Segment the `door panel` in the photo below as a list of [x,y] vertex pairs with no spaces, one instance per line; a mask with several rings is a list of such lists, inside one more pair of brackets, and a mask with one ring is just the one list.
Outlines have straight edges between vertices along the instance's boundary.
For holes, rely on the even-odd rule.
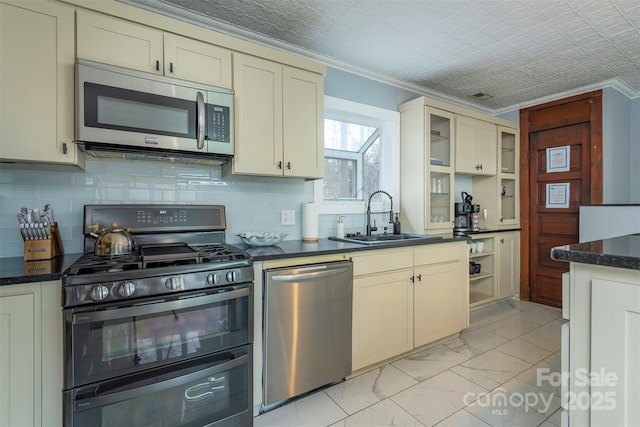
[[[581,123],[569,126],[530,133],[530,171],[536,171],[532,175],[533,180],[532,184],[537,190],[530,192],[530,222],[531,226],[530,259],[530,269],[532,273],[531,296],[533,301],[558,306],[562,304],[561,281],[562,272],[568,271],[568,263],[554,263],[550,258],[550,249],[556,246],[578,242],[579,205],[590,200],[589,187],[589,168],[581,165],[590,165],[589,152],[590,123]],[[546,149],[570,145],[570,170],[566,172],[547,173]],[[569,183],[569,204],[567,208],[555,208],[547,207],[546,186],[552,183]]]

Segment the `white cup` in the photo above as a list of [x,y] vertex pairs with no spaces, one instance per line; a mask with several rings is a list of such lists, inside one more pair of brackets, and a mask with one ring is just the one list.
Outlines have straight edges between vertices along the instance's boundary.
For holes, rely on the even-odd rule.
[[479,253],[483,252],[484,246],[484,242],[480,241],[476,243],[476,249],[478,253]]
[[471,253],[476,253],[477,251],[477,243],[475,242],[471,242],[470,244],[469,242],[470,252]]

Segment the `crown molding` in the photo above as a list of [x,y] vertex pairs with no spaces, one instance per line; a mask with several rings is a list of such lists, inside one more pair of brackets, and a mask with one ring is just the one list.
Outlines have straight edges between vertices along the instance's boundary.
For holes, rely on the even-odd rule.
[[615,89],[631,99],[640,98],[640,92],[635,91],[618,79],[612,79],[556,93],[502,108],[493,108],[461,98],[445,94],[431,89],[358,67],[343,61],[298,46],[283,42],[207,16],[193,12],[166,2],[162,0],[116,0],[116,1],[164,15],[173,18],[178,18],[186,22],[222,33],[264,46],[300,56],[323,63],[330,67],[414,93],[419,96],[425,96],[473,109],[496,116],[540,104],[608,87]]

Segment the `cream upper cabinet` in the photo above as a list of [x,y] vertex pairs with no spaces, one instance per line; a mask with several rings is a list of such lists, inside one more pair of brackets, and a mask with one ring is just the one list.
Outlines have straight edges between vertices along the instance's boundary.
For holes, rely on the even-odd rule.
[[63,366],[62,353],[62,311],[60,307],[61,286],[58,282],[30,283],[0,287],[0,426],[25,426],[62,425],[62,392],[63,385],[62,370]]
[[181,79],[198,82],[214,86],[232,88],[232,54],[230,50],[196,40],[168,33],[164,33],[164,50],[165,74]]
[[460,115],[456,115],[456,127],[455,168],[456,172],[460,173],[476,175],[495,175],[496,171],[497,155],[496,154],[497,146],[496,142],[497,138],[496,124]]
[[77,16],[77,56],[80,58],[141,71],[174,77],[185,80],[228,88],[232,87],[231,51],[211,44],[165,32],[154,28],[128,21],[78,9]]
[[520,223],[519,198],[519,131],[515,129],[498,126],[498,178],[498,217],[497,228],[509,228],[518,227]]
[[519,296],[520,290],[520,232],[518,231],[500,233],[496,235],[496,239],[498,267],[498,298],[500,299],[515,296]]
[[401,109],[401,181],[401,221],[405,230],[417,233],[429,233],[449,232],[453,229],[454,205],[454,114],[449,112],[425,106],[421,104],[413,104],[411,108]]
[[235,150],[231,173],[238,174],[311,178],[322,178],[324,165],[323,118],[323,75],[297,69],[259,58],[242,54],[234,54],[234,82],[236,115]]
[[42,0],[30,1],[13,1],[1,0],[0,5],[0,68],[0,160],[11,161],[42,162],[83,166],[83,157],[74,145],[74,9],[65,5]]

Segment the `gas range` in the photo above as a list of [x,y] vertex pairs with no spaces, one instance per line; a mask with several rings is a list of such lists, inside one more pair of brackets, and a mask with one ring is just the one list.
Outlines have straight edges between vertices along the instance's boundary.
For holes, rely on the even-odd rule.
[[[84,212],[85,252],[66,272],[63,280],[64,308],[129,299],[184,292],[225,286],[253,281],[252,259],[247,253],[233,246],[224,243],[226,222],[224,205],[87,205]],[[90,229],[117,222],[131,228],[135,249],[129,253],[111,256],[95,255],[92,249],[96,240]]]

